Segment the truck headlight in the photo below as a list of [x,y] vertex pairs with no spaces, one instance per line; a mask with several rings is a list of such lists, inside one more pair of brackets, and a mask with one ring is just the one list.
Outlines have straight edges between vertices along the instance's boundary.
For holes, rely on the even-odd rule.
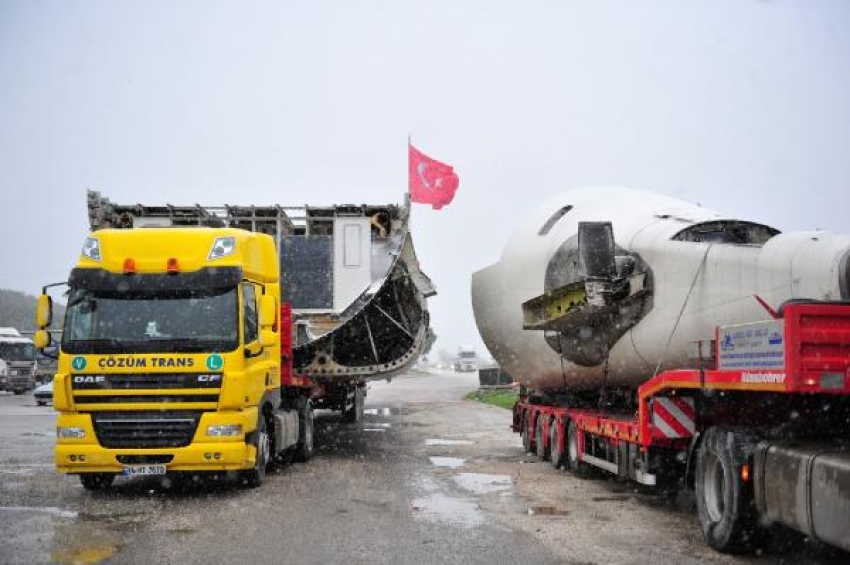
[[85,439],[85,429],[78,427],[57,427],[57,438],[62,439]]
[[81,254],[86,257],[92,260],[100,262],[101,260],[101,252],[98,238],[86,238]]
[[214,260],[231,255],[235,249],[235,237],[228,236],[226,237],[220,237],[215,239],[208,256],[208,260]]
[[228,425],[211,425],[207,427],[206,435],[211,437],[238,436],[242,435],[242,428],[241,424],[230,424]]

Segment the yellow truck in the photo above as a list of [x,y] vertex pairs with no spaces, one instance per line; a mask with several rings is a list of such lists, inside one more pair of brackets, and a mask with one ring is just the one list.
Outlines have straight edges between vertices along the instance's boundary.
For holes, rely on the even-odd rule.
[[[366,381],[404,370],[424,343],[417,335],[427,333],[427,312],[419,311],[417,327],[401,315],[415,316],[414,302],[424,308],[424,292],[404,293],[397,285],[419,288],[410,279],[417,268],[399,260],[406,238],[399,239],[396,246],[381,245],[390,234],[375,229],[375,245],[362,251],[374,256],[376,248],[394,254],[382,273],[338,312],[302,306],[298,293],[281,287],[281,279],[295,285],[308,260],[283,250],[299,237],[310,240],[318,236],[308,223],[276,222],[287,229],[275,233],[245,222],[245,209],[217,215],[214,221],[194,207],[181,210],[131,208],[137,223],[150,222],[156,227],[134,226],[126,210],[110,204],[105,215],[103,203],[68,282],[67,304],[54,387],[54,407],[58,411],[55,459],[58,472],[79,475],[85,489],[107,489],[117,476],[158,475],[177,473],[234,473],[250,486],[259,486],[272,459],[307,461],[313,453],[313,407],[338,409],[353,423],[362,417]],[[38,302],[35,343],[41,350],[51,344],[52,300],[46,286]],[[398,348],[399,337],[385,333],[391,328],[409,338],[407,347]],[[369,308],[376,305],[389,319],[381,323]],[[382,345],[388,337],[396,343],[392,351],[383,351]],[[196,225],[186,223],[192,211],[197,215]],[[401,266],[407,278],[397,276]]]

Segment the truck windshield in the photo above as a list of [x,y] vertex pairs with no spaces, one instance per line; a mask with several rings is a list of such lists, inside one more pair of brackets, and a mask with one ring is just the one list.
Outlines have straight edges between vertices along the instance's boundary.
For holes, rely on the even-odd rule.
[[459,356],[463,359],[475,359],[476,357],[476,353],[474,352],[462,352]]
[[124,352],[161,352],[230,351],[238,346],[237,288],[225,289],[134,293],[136,292],[96,291],[74,288],[69,298],[62,341],[62,350],[72,353]]
[[0,343],[0,359],[11,361],[31,361],[35,360],[36,352],[34,345],[29,343]]

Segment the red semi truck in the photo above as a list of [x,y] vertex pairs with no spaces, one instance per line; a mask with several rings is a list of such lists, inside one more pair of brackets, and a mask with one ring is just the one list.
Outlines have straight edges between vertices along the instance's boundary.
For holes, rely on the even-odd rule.
[[568,395],[555,399],[524,389],[513,409],[513,430],[522,435],[525,448],[558,467],[576,471],[589,466],[646,485],[680,485],[694,488],[700,522],[707,542],[717,550],[731,552],[752,548],[764,527],[777,522],[815,539],[850,551],[850,319],[850,304],[803,302],[786,304],[772,321],[717,327],[715,339],[694,344],[701,361],[699,369],[667,370],[650,378],[638,388],[636,397],[627,402],[614,398],[592,404]]

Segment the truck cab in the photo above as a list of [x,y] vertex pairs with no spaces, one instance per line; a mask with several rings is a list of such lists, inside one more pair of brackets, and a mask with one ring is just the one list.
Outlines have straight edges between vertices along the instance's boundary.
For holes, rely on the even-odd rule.
[[34,389],[37,368],[36,355],[36,349],[32,340],[22,336],[16,328],[2,327],[0,331],[0,391],[10,391],[17,395]]
[[[282,406],[279,289],[279,267],[273,239],[267,235],[227,228],[143,228],[126,230],[101,229],[87,238],[81,255],[68,280],[69,291],[54,387],[54,408],[59,411],[55,457],[58,472],[79,474],[86,489],[106,488],[117,475],[162,474],[177,472],[239,472],[251,483],[259,484],[274,450],[294,445],[298,430],[297,413]],[[44,294],[39,303],[37,342],[40,347],[49,346],[50,299]]]
[[457,372],[473,372],[478,370],[477,355],[475,351],[472,347],[464,347],[466,346],[460,348],[454,362],[454,370]]

